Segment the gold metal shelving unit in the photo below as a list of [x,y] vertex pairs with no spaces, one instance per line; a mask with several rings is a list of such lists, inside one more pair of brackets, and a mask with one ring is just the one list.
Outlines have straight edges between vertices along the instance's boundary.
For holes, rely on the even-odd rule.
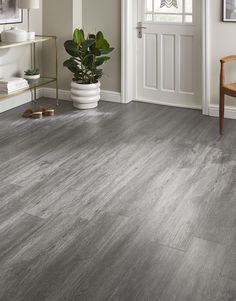
[[59,104],[58,93],[58,56],[57,41],[57,37],[55,36],[36,36],[34,40],[28,40],[23,42],[15,43],[6,43],[0,42],[0,50],[3,49],[13,48],[22,46],[31,45],[32,49],[32,67],[36,69],[36,45],[39,43],[47,42],[48,41],[52,41],[54,42],[55,52],[55,77],[41,77],[39,80],[35,81],[29,82],[29,87],[10,93],[6,94],[0,94],[0,100],[8,98],[22,93],[27,91],[31,91],[34,95],[33,99],[35,102],[37,95],[37,88],[47,85],[54,82],[56,86],[56,99],[57,105]]

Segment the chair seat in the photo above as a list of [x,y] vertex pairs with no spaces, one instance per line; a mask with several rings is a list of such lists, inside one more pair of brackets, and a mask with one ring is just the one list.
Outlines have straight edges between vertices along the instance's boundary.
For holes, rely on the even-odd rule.
[[224,91],[224,93],[230,96],[236,97],[236,83],[231,83],[229,84],[224,84],[224,86],[222,87]]

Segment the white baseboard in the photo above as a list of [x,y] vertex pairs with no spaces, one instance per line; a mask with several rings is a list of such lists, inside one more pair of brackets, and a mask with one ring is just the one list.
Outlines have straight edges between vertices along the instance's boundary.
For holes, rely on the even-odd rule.
[[[31,96],[30,92],[28,92],[9,98],[0,101],[0,113],[4,112],[9,110],[27,103],[31,102]],[[110,91],[102,90],[101,93],[101,99],[105,101],[121,103],[121,93]],[[42,87],[38,89],[37,90],[37,98],[45,97],[50,98],[55,98],[56,94],[56,92],[55,88],[52,88]],[[66,90],[59,90],[59,99],[62,100],[71,101],[70,95],[70,91]]]
[[[16,96],[7,98],[0,101],[0,113],[10,110],[17,107],[31,102],[31,94],[28,90],[27,92],[17,95]],[[44,89],[40,88],[38,89],[37,90],[37,98],[39,98],[43,97],[43,90]]]
[[[51,98],[55,98],[56,96],[56,89],[54,88],[49,88],[43,87],[42,90],[42,97]],[[71,100],[70,97],[70,91],[64,90],[59,89],[59,99],[62,100],[70,101]]]
[[104,101],[119,103],[121,103],[121,93],[112,91],[104,90],[102,90],[101,93],[101,99]]
[[[112,91],[101,90],[101,98],[103,101],[107,101],[112,102],[121,103],[121,93]],[[55,94],[56,92],[54,88],[42,88],[43,94],[44,97],[51,98],[55,98]],[[70,91],[66,90],[59,90],[59,99],[62,100],[71,101],[70,95]]]
[[21,94],[13,97],[4,99],[0,101],[0,113],[2,113],[6,111],[10,110],[14,108],[30,102],[31,100],[31,96],[30,92],[26,92],[26,93]]
[[[234,119],[236,119],[236,107],[232,107],[226,106],[225,109],[225,118]],[[213,117],[219,117],[219,106],[217,105],[213,105],[212,103],[209,107],[209,115]]]
[[[0,113],[1,113],[19,106],[31,102],[31,95],[29,91],[25,93],[21,94],[14,97],[5,99],[0,101]],[[101,93],[101,99],[105,101],[121,103],[121,93],[118,92],[102,90]],[[37,90],[37,98],[45,97],[50,98],[55,98],[56,92],[54,88],[48,88],[44,87]],[[226,106],[225,111],[225,118],[236,119],[236,107],[232,107]],[[215,117],[219,117],[219,109],[218,105],[211,104],[209,107],[209,115]],[[70,101],[70,91],[66,90],[59,90],[59,99],[63,100]],[[177,105],[163,103],[161,102],[151,102],[145,99],[137,100],[138,101],[148,103],[158,104],[162,105],[177,106]],[[189,106],[186,108],[195,109],[200,109],[200,107]],[[181,105],[179,107],[187,107]]]
[[152,104],[155,104],[167,106],[183,108],[198,110],[201,110],[201,107],[200,106],[188,105],[177,104],[169,102],[154,101],[140,98],[140,99],[135,100],[135,101],[140,102]]

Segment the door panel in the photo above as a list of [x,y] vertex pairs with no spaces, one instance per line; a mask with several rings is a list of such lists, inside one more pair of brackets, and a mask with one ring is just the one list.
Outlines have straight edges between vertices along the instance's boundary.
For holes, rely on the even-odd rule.
[[162,44],[161,42],[162,48],[161,50],[162,54],[162,72],[163,84],[162,89],[165,90],[174,91],[175,89],[175,36],[173,35],[167,34],[163,34],[162,37]]
[[145,44],[146,49],[145,54],[145,67],[146,65],[145,72],[145,87],[150,88],[157,88],[157,40],[157,35],[155,34],[147,34],[145,38],[146,39]]
[[201,24],[201,1],[197,0],[181,0],[173,1],[174,5],[170,5],[172,0],[165,0],[166,4],[162,6],[162,0],[138,0],[138,21],[143,23],[142,39],[137,34],[137,84],[136,99],[142,100],[170,105],[201,108],[202,103],[201,94],[202,89],[201,84],[202,65]]
[[193,36],[180,35],[180,92],[185,93],[183,92],[194,93],[193,80],[193,74],[194,62],[193,64],[194,59],[193,54],[194,40]]

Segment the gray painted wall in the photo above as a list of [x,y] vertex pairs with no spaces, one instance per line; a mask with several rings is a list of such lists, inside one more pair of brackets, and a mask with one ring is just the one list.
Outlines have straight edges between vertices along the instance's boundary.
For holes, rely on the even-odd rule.
[[[65,52],[63,47],[64,41],[71,37],[72,27],[73,12],[72,7],[72,0],[66,0],[68,1],[60,0],[44,0],[43,7],[43,35],[54,35],[58,37],[58,45],[59,67],[59,85],[60,89],[64,89],[69,90],[70,87],[69,84],[71,80],[71,75],[63,68],[62,64],[67,56]],[[45,46],[43,50],[44,66],[44,73],[52,76],[56,69],[52,68],[54,61],[54,52],[50,49],[54,49]]]
[[83,27],[86,32],[92,32],[102,30],[110,43],[116,49],[112,55],[112,60],[105,66],[104,71],[106,74],[102,80],[102,89],[107,90],[120,92],[121,87],[121,21],[121,0],[83,0]]
[[[59,88],[63,90],[69,90],[72,77],[71,73],[67,69],[63,67],[63,62],[68,56],[64,49],[64,42],[72,37],[73,27],[81,26],[82,22],[82,17],[81,0],[44,0],[43,5],[43,35],[54,35],[58,37],[58,42],[59,70]],[[48,47],[44,47],[43,51],[44,63],[44,70],[45,74],[49,74],[56,71],[52,68],[54,60],[54,52]]]
[[[219,104],[219,87],[220,59],[225,56],[229,55],[236,54],[236,39],[235,41],[236,23],[226,23],[222,22],[221,18],[222,14],[222,8],[221,1],[214,1],[214,5],[211,5],[210,14],[210,57],[209,57],[211,69],[210,72],[210,86],[211,102],[213,104]],[[226,81],[231,82],[236,82],[236,64],[234,63],[226,66]],[[234,98],[227,97],[226,104],[230,106],[235,106],[236,102]]]

